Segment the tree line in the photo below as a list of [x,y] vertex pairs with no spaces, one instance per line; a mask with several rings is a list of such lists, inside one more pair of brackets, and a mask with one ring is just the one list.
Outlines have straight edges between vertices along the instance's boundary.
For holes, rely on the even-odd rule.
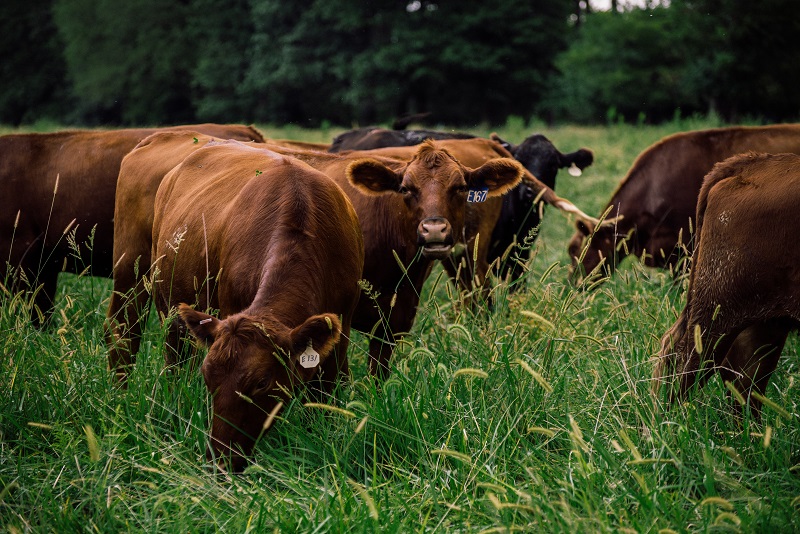
[[436,122],[463,126],[504,123],[509,116],[587,123],[623,120],[657,122],[684,115],[713,113],[728,121],[754,120],[771,121],[797,120],[800,115],[800,39],[800,22],[794,0],[649,0],[643,8],[613,5],[613,10],[593,12],[585,0],[256,0],[126,0],[6,0],[0,4],[0,73],[0,122],[15,125],[47,121],[83,125],[150,125],[200,121],[293,124],[308,126],[383,123],[404,115],[429,111]]

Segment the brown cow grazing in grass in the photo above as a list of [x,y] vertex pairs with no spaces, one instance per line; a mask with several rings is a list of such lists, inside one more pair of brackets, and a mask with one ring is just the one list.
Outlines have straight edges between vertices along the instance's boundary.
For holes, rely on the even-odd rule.
[[578,283],[597,268],[596,275],[611,275],[621,259],[630,254],[641,257],[644,264],[653,267],[676,269],[691,246],[696,205],[703,179],[716,163],[734,155],[749,151],[776,153],[800,153],[800,125],[786,125],[756,127],[732,127],[680,133],[666,137],[640,154],[608,202],[609,218],[621,217],[615,224],[597,228],[594,223],[578,219],[576,231],[569,244],[569,254],[572,259],[572,281]]
[[[352,327],[370,333],[370,372],[383,378],[388,374],[390,357],[397,338],[408,332],[413,324],[421,290],[435,260],[447,258],[463,232],[465,209],[470,188],[485,189],[487,197],[501,195],[520,181],[523,171],[518,162],[503,158],[488,161],[476,169],[466,168],[447,151],[429,142],[417,148],[408,160],[384,157],[367,151],[350,154],[333,154],[274,145],[262,145],[272,151],[300,159],[333,179],[348,195],[358,215],[364,239],[366,255],[363,274],[375,299],[362,297]],[[197,134],[185,133],[183,141],[184,149],[177,148],[178,137],[153,136],[148,143],[149,156],[142,146],[127,157],[120,175],[120,191],[127,190],[127,184],[160,183],[163,177],[162,171],[146,163],[163,157],[165,162],[172,161],[175,152],[204,143],[204,139],[194,142]],[[139,321],[131,320],[139,303],[126,311],[125,301],[113,301],[109,310],[110,330],[109,337],[111,367],[124,377],[126,367],[138,346],[141,327]],[[118,202],[118,210],[122,210],[116,221],[118,235],[144,235],[153,224]],[[141,257],[140,266],[150,265],[150,254],[134,238],[133,243],[115,245],[115,250],[125,250],[128,259]],[[117,283],[115,272],[115,294],[128,295],[137,280],[131,275],[126,286]],[[133,225],[131,229],[121,230],[122,225]],[[127,174],[126,168],[141,170]],[[126,267],[133,273],[133,263]]]
[[682,399],[695,384],[702,386],[715,370],[751,403],[757,414],[762,403],[750,393],[764,394],[770,377],[775,368],[789,332],[800,327],[800,248],[797,244],[797,207],[800,203],[800,155],[748,153],[730,158],[716,165],[703,183],[697,207],[697,231],[686,306],[673,326],[664,336],[654,375],[654,392],[658,395],[662,383],[677,381],[670,393],[670,400]]
[[348,375],[347,352],[352,317],[359,297],[364,250],[356,213],[341,188],[323,174],[301,162],[258,146],[232,142],[208,143],[188,156],[165,177],[156,196],[152,238],[158,276],[153,286],[156,308],[162,317],[169,317],[177,304],[189,302],[199,309],[219,309],[220,319],[182,304],[169,330],[167,355],[184,355],[182,328],[210,347],[201,369],[209,391],[214,396],[210,454],[230,459],[233,471],[242,470],[270,412],[274,414],[297,386],[311,382],[314,391],[327,395],[338,377]]
[[[36,323],[49,317],[56,291],[58,273],[63,271],[103,276],[111,276],[114,203],[117,179],[122,159],[142,139],[159,129],[126,129],[107,131],[67,131],[52,133],[11,134],[0,136],[0,195],[3,199],[3,208],[0,212],[0,256],[3,260],[1,277],[7,274],[5,262],[10,262],[12,287],[16,290],[28,288],[36,291],[34,303],[39,312],[34,311],[33,318]],[[251,127],[235,125],[200,124],[187,127],[219,137],[243,140],[262,140],[261,135]],[[180,126],[165,129],[171,130],[188,128]]]

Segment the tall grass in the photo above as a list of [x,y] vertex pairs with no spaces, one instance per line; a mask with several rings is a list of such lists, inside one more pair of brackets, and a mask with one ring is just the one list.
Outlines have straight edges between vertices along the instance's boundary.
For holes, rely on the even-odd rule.
[[[152,318],[127,390],[116,389],[107,365],[101,327],[110,290],[109,281],[62,275],[54,324],[43,332],[30,327],[26,299],[5,294],[0,307],[0,519],[8,531],[289,532],[513,532],[800,531],[800,439],[797,341],[792,337],[767,394],[776,407],[766,407],[761,422],[737,419],[717,378],[684,405],[656,410],[648,391],[658,341],[683,305],[684,282],[627,260],[615,277],[591,293],[574,290],[567,282],[566,244],[572,232],[569,219],[548,208],[523,290],[511,294],[503,283],[494,288],[494,309],[469,310],[457,305],[443,273],[438,268],[426,285],[413,331],[396,349],[391,377],[380,386],[367,377],[366,340],[355,332],[351,350],[352,381],[340,387],[329,408],[293,400],[257,446],[253,464],[239,477],[215,473],[203,459],[210,403],[199,373],[164,371],[161,326]],[[497,133],[516,143],[534,130],[543,132],[564,152],[585,146],[595,150],[596,162],[578,179],[561,172],[557,191],[589,213],[598,214],[637,153],[664,135],[698,124],[675,123],[660,127],[615,125],[606,129],[513,124]],[[319,134],[274,131],[267,135],[319,140]]]

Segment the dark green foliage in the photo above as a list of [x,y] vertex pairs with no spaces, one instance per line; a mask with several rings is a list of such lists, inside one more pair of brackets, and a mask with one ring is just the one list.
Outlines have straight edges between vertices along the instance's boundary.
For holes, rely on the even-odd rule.
[[30,123],[43,118],[62,118],[66,112],[68,92],[65,85],[66,66],[61,55],[62,44],[50,15],[51,1],[4,0],[0,5],[0,78],[0,122],[15,125],[25,122]]
[[607,12],[593,14],[583,27],[580,35],[567,52],[563,53],[556,62],[561,74],[554,82],[551,94],[543,107],[559,117],[582,122],[603,122],[607,117],[608,109],[625,118],[636,120],[640,112],[646,114],[648,119],[659,121],[672,118],[676,105],[683,106],[684,111],[695,111],[693,94],[686,94],[681,71],[682,65],[688,51],[677,33],[677,27],[669,9],[657,8],[650,10],[634,10],[623,14]]
[[54,18],[66,46],[64,52],[73,89],[80,101],[78,121],[88,123],[160,124],[192,121],[190,74],[197,57],[197,51],[186,28],[189,6],[182,3],[167,3],[156,0],[140,0],[128,2],[109,0],[55,0],[53,13]]
[[161,2],[157,0],[47,0],[32,4],[9,0],[0,3],[0,75],[0,122],[16,124],[45,120],[81,125],[106,124],[147,125],[198,121],[247,122],[308,126],[386,123],[407,113],[432,112],[432,121],[462,127],[503,124],[509,116],[598,123],[607,121],[658,122],[680,115],[719,114],[727,121],[793,121],[800,115],[798,18],[793,0],[682,0],[645,2],[646,8],[623,7],[616,12],[592,12],[575,0],[413,0],[397,1],[297,0],[233,0],[222,4],[208,0]]
[[796,5],[790,0],[770,0],[754,3],[737,0],[673,0],[668,7],[658,6],[648,9],[635,9],[619,13],[595,13],[587,17],[578,39],[556,62],[562,74],[552,82],[551,90],[541,109],[563,120],[594,122],[610,119],[661,121],[670,119],[675,114],[718,113],[728,121],[737,122],[745,118],[772,121],[797,119],[800,111],[800,95],[797,91],[800,75],[794,66],[800,61],[799,20],[795,15]]
[[677,21],[681,22],[683,36],[692,54],[686,58],[684,68],[688,89],[696,94],[703,105],[718,111],[725,118],[735,121],[744,116],[762,117],[773,121],[788,117],[797,119],[800,108],[800,92],[796,89],[800,83],[800,72],[796,67],[800,61],[800,20],[797,16],[797,3],[791,0],[765,0],[757,2],[748,2],[741,0],[674,0],[670,10]]

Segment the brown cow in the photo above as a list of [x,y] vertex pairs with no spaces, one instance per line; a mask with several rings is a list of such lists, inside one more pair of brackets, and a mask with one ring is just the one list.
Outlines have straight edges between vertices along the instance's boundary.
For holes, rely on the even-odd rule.
[[[494,231],[501,217],[507,195],[490,197],[478,202],[468,202],[463,235],[459,241],[467,245],[463,247],[442,263],[453,279],[457,279],[462,288],[472,290],[474,280],[481,284],[485,281],[489,270],[489,262],[503,262],[510,251],[510,240],[503,251],[498,251],[495,246],[497,242],[493,239]],[[477,168],[492,159],[513,157],[498,141],[481,138],[469,138],[467,139],[448,139],[437,141],[437,145],[446,149],[461,163],[466,167]],[[533,206],[533,197],[541,193],[541,200],[560,209],[584,217],[588,217],[566,199],[561,199],[549,188],[525,169],[523,179],[509,194],[513,194],[521,188],[523,183],[526,190],[532,192],[529,207]],[[399,146],[371,150],[370,153],[395,157],[407,160],[416,152],[416,146]],[[484,285],[485,297],[489,288]],[[478,251],[474,250],[477,241]],[[358,152],[346,152],[354,155]]]
[[[682,399],[697,382],[701,387],[714,370],[718,370],[723,380],[731,382],[739,392],[748,397],[752,391],[763,395],[789,333],[800,325],[800,248],[796,243],[797,207],[800,202],[800,156],[792,154],[771,154],[748,153],[730,158],[716,165],[703,183],[697,207],[697,231],[686,306],[675,323],[665,335],[654,375],[654,391],[657,395],[662,382],[677,378],[678,384],[669,397]],[[757,414],[761,403],[754,397],[749,401]]]
[[[328,394],[339,375],[348,375],[347,350],[352,317],[359,295],[364,252],[357,216],[342,189],[324,175],[301,162],[256,145],[233,142],[209,143],[188,156],[165,177],[156,196],[152,238],[158,276],[153,291],[158,314],[166,318],[179,302],[192,302],[200,309],[218,309],[220,319],[180,304],[180,320],[171,322],[167,351],[182,354],[180,329],[187,326],[197,338],[211,347],[202,365],[202,373],[214,403],[211,430],[212,454],[230,459],[233,470],[242,470],[269,414],[276,410],[299,384],[312,381],[315,392]],[[206,283],[215,285],[208,293]]]
[[684,247],[690,243],[697,201],[703,179],[715,163],[737,154],[749,151],[800,153],[800,125],[774,125],[761,127],[732,127],[681,133],[666,137],[640,154],[613,194],[607,206],[611,218],[622,216],[615,223],[598,229],[593,222],[578,219],[576,232],[569,243],[569,255],[572,259],[572,280],[579,283],[585,275],[598,268],[598,274],[612,275],[619,261],[629,254],[640,256],[646,266],[675,269],[683,255]]
[[[383,157],[366,151],[353,154],[333,154],[264,144],[270,150],[298,158],[326,174],[342,187],[352,202],[359,217],[364,238],[366,254],[364,277],[371,285],[375,302],[362,297],[353,324],[353,328],[370,333],[370,369],[373,374],[386,376],[395,338],[408,332],[412,326],[422,286],[436,259],[447,258],[462,232],[469,188],[485,188],[489,197],[502,194],[519,182],[524,171],[517,162],[505,158],[491,160],[476,169],[467,169],[445,150],[428,143],[417,148],[409,161]],[[112,330],[108,338],[111,346],[110,364],[123,378],[132,353],[138,347],[139,323],[134,320],[126,321],[125,314],[113,302],[108,312]],[[129,183],[160,183],[163,177],[160,170],[152,171],[147,164],[133,165],[145,147],[139,147],[125,160],[120,175],[120,191],[126,190]],[[116,222],[118,235],[141,234],[153,225],[137,215],[129,222],[121,213]],[[144,156],[151,162],[160,157],[170,162],[176,149],[174,142],[156,142],[158,135],[151,138],[152,156]],[[128,245],[126,252],[129,258],[144,257],[139,266],[149,266],[149,256],[139,244],[138,251]],[[195,134],[186,133],[183,144],[194,146]],[[117,287],[115,273],[115,293],[126,294],[133,286]],[[137,229],[123,232],[119,226],[133,224]],[[125,173],[126,167],[141,167],[141,172]],[[127,214],[131,212],[120,202],[117,208]]]
[[[0,195],[3,199],[3,208],[0,212],[0,256],[16,270],[14,288],[24,288],[16,282],[25,279],[30,289],[40,288],[33,301],[40,312],[32,314],[35,322],[48,317],[55,295],[58,273],[63,270],[76,273],[86,271],[95,276],[110,276],[112,269],[112,252],[114,201],[118,173],[122,159],[139,141],[159,129],[126,129],[109,131],[67,131],[52,133],[11,134],[0,136]],[[220,137],[244,140],[262,140],[260,134],[251,127],[236,125],[199,124],[188,128]],[[74,249],[71,241],[81,248],[79,252]],[[187,129],[181,126],[166,129]]]
[[[537,235],[534,231],[541,222],[540,213],[543,207],[541,203],[534,204],[539,187],[529,187],[525,181],[494,202],[503,202],[499,216],[489,228],[490,233],[482,232],[483,239],[488,247],[487,263],[499,262],[498,272],[501,278],[516,281],[525,274],[525,263],[530,257],[531,246]],[[503,140],[495,133],[490,137],[502,146],[502,157],[512,157],[521,163],[528,172],[551,189],[555,189],[557,170],[569,167],[572,174],[578,175],[593,162],[593,153],[585,148],[566,154],[560,152],[549,139],[539,133],[529,136],[516,146]],[[345,150],[362,150],[392,147],[414,146],[428,139],[441,140],[478,140],[473,134],[427,130],[389,130],[372,127],[348,131],[336,137],[330,148],[330,152],[341,152]],[[485,220],[484,214],[473,214],[468,208],[467,221],[468,228],[473,220]],[[453,154],[468,167],[474,164],[464,159],[463,154]],[[511,288],[517,288],[521,285],[512,283]],[[469,258],[462,256],[457,262]]]

